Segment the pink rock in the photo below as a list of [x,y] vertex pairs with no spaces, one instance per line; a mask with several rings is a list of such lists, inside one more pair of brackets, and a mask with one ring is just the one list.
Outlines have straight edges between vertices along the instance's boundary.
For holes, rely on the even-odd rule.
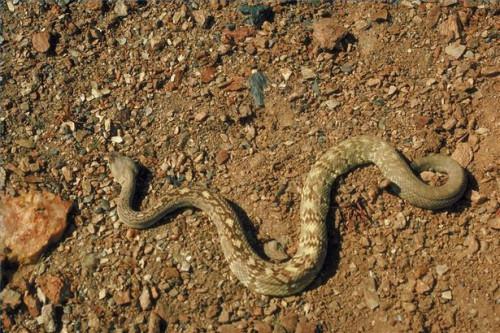
[[22,263],[31,263],[36,261],[47,246],[59,240],[63,233],[67,224],[67,215],[72,202],[64,201],[59,197],[49,192],[29,192],[18,197],[0,196],[0,250],[7,254],[7,260]]

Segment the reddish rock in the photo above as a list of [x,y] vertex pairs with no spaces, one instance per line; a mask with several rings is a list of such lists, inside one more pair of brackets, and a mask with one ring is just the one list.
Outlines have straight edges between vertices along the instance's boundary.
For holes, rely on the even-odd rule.
[[208,67],[204,67],[201,71],[201,79],[202,83],[208,83],[212,81],[215,77],[217,73],[217,71],[215,67],[213,66],[206,66]]
[[215,159],[216,163],[220,165],[226,163],[229,158],[230,157],[228,151],[223,149],[224,150],[220,150],[216,155]]
[[40,314],[40,308],[41,306],[37,298],[36,298],[29,294],[26,294],[23,298],[23,302],[27,308],[32,318],[37,318]]
[[165,89],[168,91],[172,91],[178,89],[182,81],[184,74],[184,69],[181,68],[174,71],[174,73],[172,76],[170,81],[166,84]]
[[323,49],[331,50],[335,49],[339,42],[347,36],[348,32],[345,28],[338,24],[336,19],[331,18],[325,18],[319,20],[313,24],[313,40],[316,45]]
[[45,294],[52,304],[61,304],[65,299],[68,293],[68,289],[63,279],[58,276],[52,275],[45,275],[38,278],[36,282],[43,292]]
[[253,28],[249,27],[240,27],[234,30],[224,29],[222,33],[222,42],[228,44],[234,42],[241,42],[245,40],[246,38],[254,35],[255,31]]
[[15,198],[7,196],[0,197],[0,248],[8,248],[7,260],[23,263],[28,263],[35,262],[46,247],[50,244],[59,240],[65,230],[67,223],[67,215],[71,205],[69,201],[64,201],[59,197],[51,193],[45,192],[30,192]]
[[38,32],[33,34],[32,36],[32,40],[33,48],[38,52],[43,53],[47,52],[50,48],[51,47],[50,40],[50,34],[46,31],[42,31],[44,32]]
[[230,91],[239,91],[245,89],[246,89],[246,85],[245,80],[243,77],[234,77],[230,82],[225,88],[225,90]]

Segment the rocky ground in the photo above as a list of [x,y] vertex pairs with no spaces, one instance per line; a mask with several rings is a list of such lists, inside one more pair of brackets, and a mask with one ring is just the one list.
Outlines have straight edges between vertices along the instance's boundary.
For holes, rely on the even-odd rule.
[[[0,192],[14,197],[29,190],[46,190],[74,203],[65,235],[34,265],[6,264],[1,322],[5,332],[355,332],[499,332],[499,237],[500,223],[498,170],[500,161],[498,104],[499,92],[498,6],[477,1],[399,1],[395,4],[274,1],[258,15],[243,15],[239,2],[220,1],[100,1],[64,2],[7,0],[0,5],[0,95]],[[258,295],[244,288],[229,271],[219,246],[217,234],[204,213],[187,210],[165,219],[159,226],[141,231],[128,229],[118,221],[114,201],[121,189],[111,180],[105,157],[114,150],[139,160],[144,167],[139,184],[142,209],[154,204],[171,187],[200,183],[218,191],[241,208],[253,227],[249,229],[270,257],[279,260],[292,255],[296,250],[300,193],[304,178],[315,159],[336,143],[358,134],[372,134],[387,140],[410,160],[436,151],[452,156],[467,169],[470,182],[465,197],[449,209],[437,213],[416,208],[382,189],[383,177],[375,167],[360,168],[338,181],[332,199],[329,255],[321,274],[309,289],[294,297],[276,298]],[[268,82],[263,91],[264,105],[254,96],[259,90],[248,79],[262,73]],[[433,182],[437,175],[425,172],[422,177]]]

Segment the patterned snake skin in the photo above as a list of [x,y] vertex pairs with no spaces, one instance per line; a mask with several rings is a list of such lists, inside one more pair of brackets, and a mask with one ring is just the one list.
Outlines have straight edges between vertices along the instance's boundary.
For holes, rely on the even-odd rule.
[[[195,207],[204,211],[216,226],[223,252],[231,270],[244,285],[255,292],[269,295],[284,296],[298,293],[311,283],[322,267],[326,255],[327,237],[325,218],[329,207],[331,185],[336,178],[358,166],[374,162],[391,183],[392,190],[402,198],[419,207],[434,210],[453,205],[462,195],[466,187],[466,176],[464,170],[451,158],[441,155],[431,155],[414,162],[410,168],[403,158],[387,143],[375,137],[362,136],[349,139],[328,150],[314,165],[306,178],[302,192],[300,210],[300,234],[297,252],[289,261],[282,263],[274,263],[265,260],[255,253],[248,241],[238,217],[222,196],[204,188],[184,188],[171,190],[155,208],[140,212],[132,210],[131,206],[135,190],[135,179],[139,168],[131,159],[112,153],[109,159],[111,174],[121,186],[121,192],[117,205],[117,210],[120,220],[130,227],[141,229],[150,227],[167,214],[182,207]],[[447,183],[438,187],[429,186],[414,175],[412,169],[416,172],[424,170],[433,170],[449,174]]]

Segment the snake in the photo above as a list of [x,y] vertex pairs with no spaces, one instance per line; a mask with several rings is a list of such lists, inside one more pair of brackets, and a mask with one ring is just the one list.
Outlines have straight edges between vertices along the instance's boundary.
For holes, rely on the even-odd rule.
[[[296,252],[286,261],[276,262],[258,254],[249,241],[241,221],[233,208],[223,196],[205,186],[196,185],[171,188],[152,208],[140,211],[133,209],[133,201],[139,167],[134,160],[115,152],[110,153],[108,159],[111,174],[115,181],[121,185],[121,190],[116,203],[116,210],[120,221],[131,228],[144,229],[152,226],[167,215],[179,209],[188,207],[202,210],[215,225],[223,253],[231,271],[241,283],[255,293],[281,297],[300,293],[317,277],[323,266],[327,251],[327,232],[326,217],[329,210],[332,185],[338,177],[357,167],[369,164],[375,164],[388,182],[391,192],[415,206],[425,209],[438,210],[451,206],[461,198],[467,186],[467,179],[465,171],[458,163],[448,156],[440,154],[431,154],[409,163],[405,159],[396,149],[380,138],[371,136],[359,136],[350,138],[328,149],[314,164],[307,175],[302,188],[299,214],[300,218],[298,244]],[[417,176],[420,171],[430,170],[448,174],[447,182],[439,186],[428,185]]]

